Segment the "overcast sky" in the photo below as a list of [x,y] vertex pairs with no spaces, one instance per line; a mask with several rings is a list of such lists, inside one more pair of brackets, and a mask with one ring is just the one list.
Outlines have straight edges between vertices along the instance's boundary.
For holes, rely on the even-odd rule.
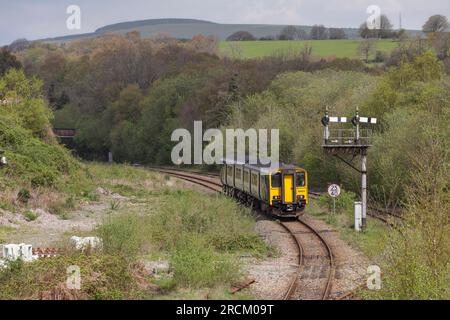
[[[0,45],[8,44],[18,38],[37,39],[71,34],[92,32],[96,29],[108,24],[127,21],[157,18],[191,18],[207,20],[222,23],[263,24],[287,24],[304,25],[323,24],[327,26],[344,27],[358,27],[368,16],[366,10],[369,5],[378,5],[381,9],[391,20],[397,29],[399,22],[399,14],[402,13],[403,21],[403,27],[409,29],[419,29],[430,15],[437,14],[443,14],[450,18],[450,0],[285,0],[0,0]],[[71,31],[66,28],[66,21],[69,15],[65,13],[67,8],[71,4],[78,5],[81,9],[81,30]]]

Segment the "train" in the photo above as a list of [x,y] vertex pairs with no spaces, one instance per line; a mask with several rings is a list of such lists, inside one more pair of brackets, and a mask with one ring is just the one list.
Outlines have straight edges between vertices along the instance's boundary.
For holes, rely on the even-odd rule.
[[240,163],[230,161],[223,165],[220,174],[224,194],[234,198],[244,204],[264,212],[269,215],[288,218],[293,218],[302,214],[308,204],[308,175],[305,169],[293,165],[279,164],[275,170],[268,166],[258,164]]

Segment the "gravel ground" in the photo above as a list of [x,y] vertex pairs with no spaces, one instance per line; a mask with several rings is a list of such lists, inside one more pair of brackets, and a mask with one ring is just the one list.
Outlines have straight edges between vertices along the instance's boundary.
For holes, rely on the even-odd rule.
[[[264,239],[269,244],[278,249],[279,253],[279,257],[273,257],[260,261],[251,260],[245,261],[246,265],[245,267],[250,277],[255,279],[256,281],[250,288],[253,295],[258,299],[265,300],[276,299],[282,299],[288,288],[291,278],[295,273],[298,267],[296,265],[298,261],[296,244],[287,231],[276,222],[264,219],[256,222],[256,230]],[[330,296],[334,298],[357,288],[365,281],[366,272],[367,268],[370,264],[369,260],[361,253],[347,244],[339,238],[339,234],[324,222],[305,216],[303,220],[321,233],[321,234],[329,244],[334,254],[336,266],[336,271]],[[297,296],[301,299],[307,299],[313,295],[313,292],[307,292],[308,289],[313,290],[308,287],[308,282],[312,279],[302,276],[298,285]],[[318,256],[323,255],[323,248],[308,248],[307,243],[303,243],[306,259]],[[323,277],[326,278],[327,274],[327,270],[323,270]],[[308,270],[303,270],[301,274],[308,273]]]
[[349,245],[339,238],[339,234],[331,227],[322,221],[314,219],[306,215],[303,219],[316,230],[318,230],[330,246],[333,252],[336,266],[336,273],[331,292],[331,298],[336,297],[360,287],[366,280],[367,268],[371,265],[370,261],[363,253]]
[[245,269],[248,273],[250,278],[254,278],[256,281],[250,288],[252,293],[257,299],[266,300],[281,300],[288,289],[293,275],[295,274],[298,268],[298,254],[294,240],[279,223],[268,220],[261,220],[256,223],[256,231],[263,237],[266,242],[277,249],[279,255],[261,261],[257,261],[253,259],[246,261]]

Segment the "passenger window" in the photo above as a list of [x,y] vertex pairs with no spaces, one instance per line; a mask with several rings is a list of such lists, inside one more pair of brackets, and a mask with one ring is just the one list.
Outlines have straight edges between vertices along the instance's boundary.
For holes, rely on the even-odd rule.
[[299,187],[305,187],[306,183],[305,178],[305,173],[303,172],[297,172],[296,177],[296,186]]
[[249,173],[245,171],[244,172],[244,182],[247,183],[249,182]]
[[252,174],[252,185],[257,186],[258,181],[257,180],[258,178],[256,174]]
[[276,174],[275,174],[271,176],[272,184],[272,188],[280,188],[281,186],[281,175],[282,174],[278,173]]

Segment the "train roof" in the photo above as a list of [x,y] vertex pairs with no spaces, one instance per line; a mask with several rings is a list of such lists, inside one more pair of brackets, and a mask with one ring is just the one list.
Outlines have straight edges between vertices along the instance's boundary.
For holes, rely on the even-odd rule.
[[[237,161],[234,157],[230,157],[222,159],[224,164],[233,165],[241,165],[247,168],[260,171],[260,170],[269,171],[276,171],[280,169],[285,170],[291,170],[300,169],[300,167],[292,165],[285,164],[281,162],[272,163],[270,161],[270,159],[263,159],[262,163],[261,160],[252,158],[246,156],[245,160],[241,160],[237,159]],[[270,162],[271,164],[266,164]]]

